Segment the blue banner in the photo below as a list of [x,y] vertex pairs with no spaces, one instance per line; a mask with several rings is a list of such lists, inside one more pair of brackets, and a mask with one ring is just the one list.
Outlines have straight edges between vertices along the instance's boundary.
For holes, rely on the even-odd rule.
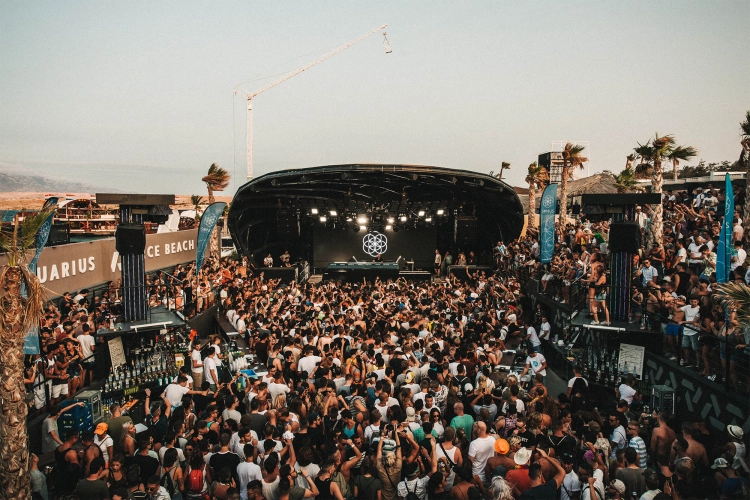
[[197,238],[196,265],[196,276],[199,272],[204,260],[207,247],[210,241],[211,235],[220,217],[226,206],[225,202],[215,202],[206,208],[201,218]]
[[[27,266],[31,273],[36,274],[38,260],[47,242],[54,217],[54,211],[52,211],[40,228],[36,236],[36,250],[34,256]],[[40,350],[39,335],[38,336],[39,327],[37,326],[27,333],[24,340],[24,354],[39,354]],[[52,197],[45,200],[42,210],[52,209],[58,202],[58,198]],[[22,291],[25,297],[25,288]]]
[[734,244],[732,240],[735,208],[733,188],[731,182],[730,175],[726,173],[725,180],[725,208],[724,217],[721,229],[717,251],[716,270],[716,278],[718,283],[726,283],[731,281],[731,257]]
[[[542,195],[540,209],[540,247],[541,263],[549,263],[554,253],[555,241],[555,219],[557,203],[557,183],[552,183],[546,187]],[[534,217],[535,207],[529,207],[529,217]]]

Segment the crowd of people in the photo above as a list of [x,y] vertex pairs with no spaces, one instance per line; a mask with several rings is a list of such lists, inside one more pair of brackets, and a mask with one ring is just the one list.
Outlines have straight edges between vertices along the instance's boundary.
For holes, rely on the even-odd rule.
[[[494,249],[496,272],[471,272],[461,281],[447,272],[454,258],[436,251],[435,272],[439,278],[428,283],[396,281],[283,285],[253,272],[247,261],[209,261],[196,280],[192,265],[148,277],[150,302],[165,304],[191,316],[217,304],[265,369],[257,378],[230,372],[216,339],[207,350],[196,338],[188,367],[159,394],[147,394],[147,415],[143,432],[115,404],[109,424],[100,424],[94,433],[57,435],[54,420],[65,410],[55,405],[88,383],[95,353],[92,332],[105,327],[121,306],[117,284],[90,298],[87,290],[65,295],[57,305],[50,305],[41,331],[42,356],[30,363],[26,377],[38,409],[46,404],[45,391],[52,395],[50,414],[43,428],[44,452],[54,452],[56,463],[55,495],[76,494],[81,498],[234,499],[405,500],[547,498],[578,499],[748,498],[747,442],[741,428],[731,425],[718,435],[702,421],[689,422],[667,414],[641,414],[640,396],[627,378],[618,389],[616,403],[595,399],[579,369],[565,391],[550,394],[544,349],[551,336],[545,311],[533,308],[521,285],[529,275],[540,278],[542,291],[572,305],[582,296],[594,324],[611,322],[606,305],[608,222],[591,222],[582,217],[559,234],[552,263],[539,265],[539,243],[534,233]],[[711,189],[688,198],[685,193],[665,193],[665,239],[633,256],[634,282],[630,322],[662,331],[668,355],[718,381],[728,372],[731,386],[746,390],[748,385],[738,374],[746,361],[747,331],[730,312],[729,319],[709,300],[715,281],[716,225],[721,222],[722,193]],[[750,279],[742,244],[737,244],[732,262],[733,279]],[[636,218],[649,242],[649,208],[638,208]],[[457,254],[457,264],[472,265],[473,254]],[[743,239],[740,215],[734,213],[737,242]]]

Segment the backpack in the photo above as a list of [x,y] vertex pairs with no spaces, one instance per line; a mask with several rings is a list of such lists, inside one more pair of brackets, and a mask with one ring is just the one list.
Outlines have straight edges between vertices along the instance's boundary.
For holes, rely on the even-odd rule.
[[162,477],[160,481],[160,486],[165,487],[171,498],[175,494],[175,490],[174,483],[171,476],[168,470]]
[[404,498],[404,500],[420,500],[420,498],[416,493],[417,486],[418,482],[415,482],[414,491],[409,491],[408,482],[404,481],[407,492],[407,494]]
[[191,493],[199,493],[203,491],[204,485],[204,474],[202,469],[191,469],[189,474],[185,483],[186,490]]

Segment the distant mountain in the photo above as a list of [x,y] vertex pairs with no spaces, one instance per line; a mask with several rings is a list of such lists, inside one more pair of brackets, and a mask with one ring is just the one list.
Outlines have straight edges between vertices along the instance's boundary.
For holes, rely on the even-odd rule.
[[11,171],[0,171],[0,192],[86,192],[90,193],[101,192],[117,192],[118,190],[108,187],[106,188],[94,186],[81,182],[66,180],[53,179],[39,175],[27,174]]

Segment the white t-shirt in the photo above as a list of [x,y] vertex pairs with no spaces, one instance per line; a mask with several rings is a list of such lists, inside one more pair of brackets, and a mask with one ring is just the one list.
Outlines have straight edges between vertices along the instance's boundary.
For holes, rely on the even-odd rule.
[[317,464],[311,463],[304,467],[300,467],[299,463],[295,463],[294,468],[298,474],[295,480],[296,486],[307,489],[309,488],[309,484],[306,478],[300,473],[303,469],[307,471],[308,475],[311,479],[315,479],[320,471],[320,468]]
[[174,383],[168,385],[165,390],[164,397],[171,403],[173,407],[180,406],[182,398],[190,389],[186,386],[182,386],[178,384]]
[[560,500],[572,500],[571,496],[568,493],[572,494],[581,490],[581,484],[579,479],[577,475],[573,470],[565,475],[563,481],[561,489],[560,487],[561,495]]
[[246,485],[253,480],[262,480],[262,473],[260,468],[257,464],[250,462],[242,462],[236,467],[240,485],[245,485],[245,488],[239,488],[240,492],[240,498],[243,500],[247,500],[247,490]]
[[619,387],[620,399],[627,401],[629,405],[633,403],[633,397],[636,393],[636,390],[626,384],[621,384]]
[[538,373],[542,375],[542,376],[546,376],[546,369],[543,369],[542,367],[546,361],[546,359],[542,354],[538,353],[534,357],[528,356],[526,362],[527,365],[530,365],[534,375]]
[[[162,465],[163,463],[165,454],[168,449],[170,449],[165,446],[162,446],[159,450],[159,460]],[[174,447],[177,451],[178,457],[178,461],[181,462],[185,462],[185,457],[182,449],[181,449],[176,446]]]
[[[80,344],[83,357],[85,359],[92,355],[93,353],[92,347],[95,345],[95,339],[91,335],[87,334],[83,334],[78,337],[77,340]],[[87,359],[86,363],[93,362],[95,358]]]
[[533,326],[529,326],[527,330],[527,334],[532,345],[534,346],[538,346],[542,343],[541,342],[538,337],[535,329]]
[[540,338],[545,340],[549,340],[550,338],[551,326],[549,322],[545,322],[541,324],[540,329]]
[[219,356],[221,352],[221,349],[219,345],[213,345],[214,350],[216,354],[213,359],[217,367],[222,366],[222,362]]
[[[201,354],[199,350],[193,350],[191,354],[191,362],[195,361],[200,364],[202,365],[201,356]],[[204,367],[202,366],[197,367],[193,366],[192,367],[192,362],[191,365],[191,370],[196,373],[203,373],[204,371]]]
[[488,436],[484,438],[477,438],[470,443],[469,453],[469,457],[473,457],[472,464],[472,468],[473,474],[478,475],[483,482],[485,481],[485,469],[488,459],[494,455],[494,450],[495,438],[491,436]]
[[216,368],[216,364],[211,356],[204,359],[205,380],[208,381],[210,385],[215,385],[219,382],[213,379],[212,372],[218,374]]
[[113,439],[108,435],[102,440],[100,440],[100,437],[97,433],[94,437],[94,444],[99,447],[102,453],[102,457],[106,463],[110,462],[109,461],[109,457],[107,448],[113,445]]
[[305,371],[310,375],[314,369],[317,363],[323,360],[320,356],[310,355],[300,359],[298,365],[298,371]]
[[594,469],[593,476],[595,480],[594,487],[597,493],[591,492],[588,482],[582,487],[581,492],[581,500],[602,500],[603,496],[601,495],[606,495],[606,493],[603,482],[604,475],[603,471],[599,469]]
[[279,394],[286,394],[292,391],[290,389],[286,384],[269,383],[268,386],[269,393],[272,400],[276,398]]
[[700,250],[701,245],[697,245],[696,243],[691,243],[688,247],[688,251],[691,257],[689,260],[690,263],[703,263],[702,254],[700,258],[696,259],[692,258],[693,253],[694,254],[701,254]]
[[[701,307],[696,307],[694,308],[689,305],[685,305],[681,309],[685,314],[685,322],[691,322],[700,318],[699,312]],[[683,329],[683,336],[692,336],[697,334],[697,326],[693,325],[686,325]]]

